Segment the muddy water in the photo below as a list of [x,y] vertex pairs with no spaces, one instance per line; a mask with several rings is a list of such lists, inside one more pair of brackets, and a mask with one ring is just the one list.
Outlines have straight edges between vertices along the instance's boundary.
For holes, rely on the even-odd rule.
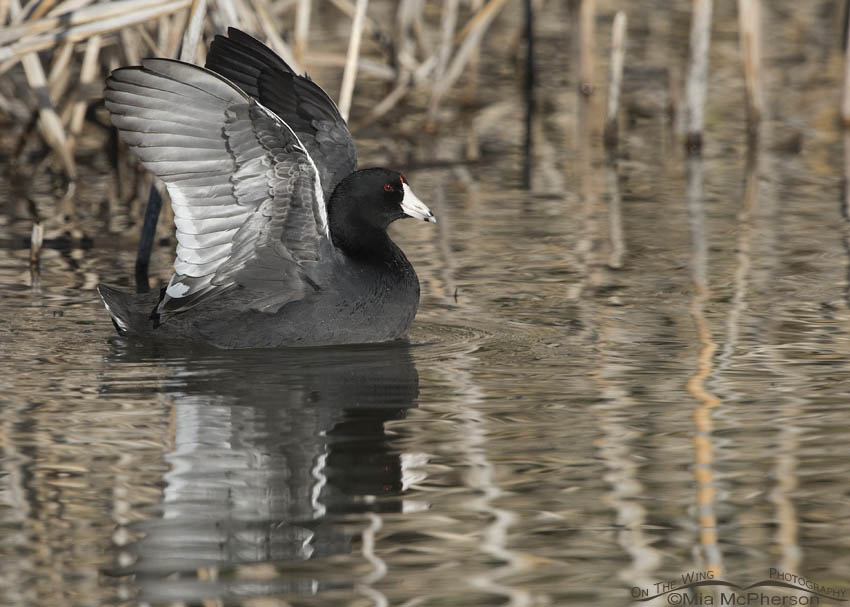
[[[56,226],[35,280],[28,270],[27,209],[8,194],[0,220],[0,399],[0,603],[12,605],[196,604],[293,605],[626,605],[691,571],[744,586],[769,578],[772,568],[836,589],[850,588],[850,310],[850,235],[844,179],[848,144],[836,126],[841,72],[840,31],[831,3],[780,3],[765,9],[767,114],[756,155],[747,154],[734,7],[717,7],[705,152],[701,159],[686,160],[669,123],[666,67],[682,65],[689,4],[631,16],[621,151],[612,164],[598,147],[603,88],[583,108],[561,38],[569,16],[551,2],[540,22],[541,75],[531,191],[522,190],[522,106],[514,64],[483,57],[481,107],[445,111],[449,127],[427,137],[402,118],[359,133],[363,164],[395,163],[439,216],[439,224],[401,223],[392,231],[418,269],[424,294],[408,345],[238,353],[135,343],[117,337],[92,289],[99,280],[130,287],[134,252],[133,210],[107,214],[97,195],[109,172],[96,157],[87,165],[90,203],[69,238]],[[168,279],[171,248],[157,248],[153,281]],[[610,3],[600,3],[600,55],[609,30]],[[698,596],[720,599],[732,587],[705,587]],[[677,604],[676,591],[646,604]],[[400,144],[392,128],[407,129]],[[51,199],[36,199],[47,214]],[[480,158],[464,157],[471,144]]]

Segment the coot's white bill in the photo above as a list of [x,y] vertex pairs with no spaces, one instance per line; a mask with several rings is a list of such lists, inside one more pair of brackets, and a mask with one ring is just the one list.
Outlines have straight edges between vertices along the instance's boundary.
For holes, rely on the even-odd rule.
[[403,198],[401,204],[401,208],[406,215],[413,218],[420,219],[430,222],[436,223],[436,219],[431,211],[413,192],[407,183],[402,182],[403,192]]

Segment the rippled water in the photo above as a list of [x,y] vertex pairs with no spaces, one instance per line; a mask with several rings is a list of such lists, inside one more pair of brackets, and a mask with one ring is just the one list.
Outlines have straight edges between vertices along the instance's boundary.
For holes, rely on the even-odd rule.
[[[424,299],[408,345],[237,352],[134,343],[117,337],[92,288],[99,281],[130,286],[137,227],[105,219],[97,204],[82,213],[78,235],[48,243],[36,281],[28,272],[27,209],[7,193],[0,221],[0,400],[0,604],[35,606],[124,604],[247,605],[628,605],[634,592],[697,570],[742,586],[767,578],[771,567],[833,587],[850,588],[850,227],[844,177],[849,145],[836,126],[842,67],[839,27],[828,2],[801,8],[781,2],[765,9],[766,26],[783,44],[766,44],[768,114],[757,155],[748,158],[733,5],[717,7],[706,148],[702,159],[685,160],[666,115],[668,54],[683,52],[689,5],[630,17],[632,71],[627,63],[624,133],[617,164],[608,163],[599,146],[601,92],[579,109],[569,56],[559,55],[564,14],[540,20],[541,86],[531,192],[520,189],[522,108],[513,65],[484,65],[487,86],[499,93],[470,120],[448,114],[450,129],[410,140],[406,175],[440,219],[436,227],[410,221],[392,229],[419,272]],[[361,134],[363,164],[406,162],[386,144],[388,130]],[[159,247],[153,264],[159,280],[168,277],[171,248]],[[453,162],[477,132],[480,161]],[[89,191],[107,178],[97,162],[90,163]],[[600,16],[600,42],[608,35],[610,12]]]

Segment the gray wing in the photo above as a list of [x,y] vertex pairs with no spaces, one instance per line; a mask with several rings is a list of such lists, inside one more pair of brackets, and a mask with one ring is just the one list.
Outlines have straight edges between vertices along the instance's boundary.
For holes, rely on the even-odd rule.
[[325,91],[306,76],[299,76],[274,52],[255,38],[235,28],[228,28],[228,37],[217,35],[211,45],[206,60],[206,67],[229,79],[248,95],[272,111],[293,129],[318,167],[326,199],[340,181],[356,169],[357,163],[355,145],[350,132],[337,107]]
[[145,166],[165,183],[171,197],[177,231],[178,246],[173,275],[158,309],[160,314],[182,312],[207,299],[241,287],[248,289],[246,308],[271,312],[319,287],[311,275],[329,238],[326,207],[317,167],[294,132],[284,121],[220,76],[197,66],[167,59],[149,59],[140,67],[118,69],[108,78],[104,97],[114,125]]

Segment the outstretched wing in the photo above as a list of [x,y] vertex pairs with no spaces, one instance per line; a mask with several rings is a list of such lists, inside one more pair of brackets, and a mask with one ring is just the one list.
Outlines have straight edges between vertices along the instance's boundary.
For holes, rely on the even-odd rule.
[[241,286],[249,289],[248,308],[271,312],[319,287],[310,275],[329,236],[325,203],[316,166],[291,127],[224,78],[198,66],[166,59],[148,59],[140,67],[120,68],[109,76],[103,98],[120,135],[148,168],[167,185],[174,211],[178,243],[175,271],[157,311],[161,313],[181,312],[209,298]]
[[328,200],[337,183],[354,171],[357,165],[355,145],[350,132],[337,107],[328,95],[308,77],[299,76],[273,51],[251,36],[235,28],[228,28],[228,37],[217,35],[211,45],[206,60],[206,67],[229,79],[248,95],[272,111],[292,128],[316,163],[321,179],[324,194]]

